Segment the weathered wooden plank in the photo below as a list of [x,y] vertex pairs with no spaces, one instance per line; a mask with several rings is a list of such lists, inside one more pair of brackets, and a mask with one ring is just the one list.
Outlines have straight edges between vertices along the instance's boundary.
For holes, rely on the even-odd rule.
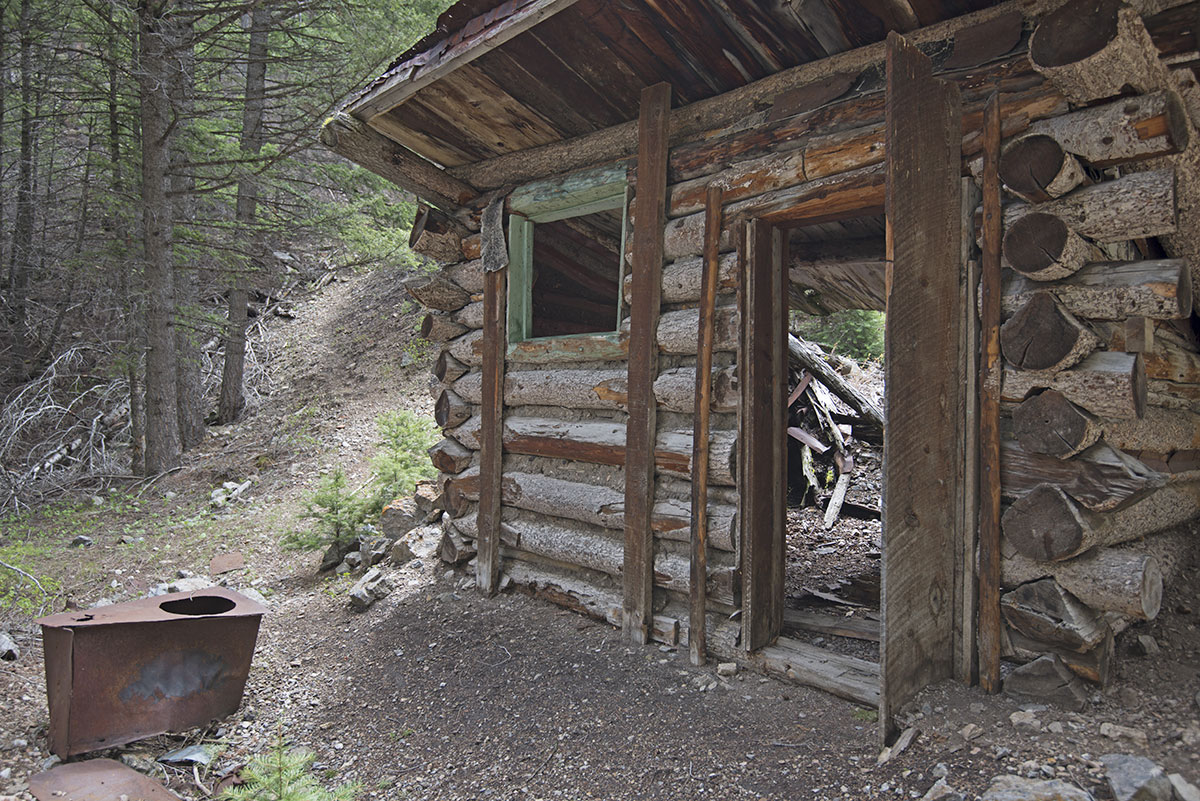
[[846,699],[872,707],[880,706],[880,665],[861,659],[842,655],[795,640],[781,638],[775,646],[765,647],[754,659],[762,663],[767,671],[803,685],[817,688]]
[[480,498],[478,514],[479,537],[477,543],[476,582],[482,592],[491,596],[499,589],[499,562],[501,514],[502,442],[505,373],[504,346],[506,339],[505,312],[507,268],[485,273],[484,301],[485,307],[482,378],[483,382],[480,443]]
[[628,365],[629,411],[626,452],[624,582],[624,634],[637,645],[647,643],[653,612],[653,580],[654,550],[651,520],[654,495],[654,447],[656,431],[656,410],[654,384],[658,374],[658,351],[656,337],[661,301],[661,275],[663,255],[661,231],[665,222],[667,141],[667,127],[671,101],[671,86],[662,82],[643,90],[640,109],[637,187],[640,209],[633,236],[633,261],[634,301],[631,307],[630,357]]
[[783,332],[778,325],[784,303],[780,290],[784,241],[781,230],[757,218],[746,225],[746,278],[745,354],[739,366],[744,372],[742,429],[745,443],[741,465],[743,524],[742,646],[752,652],[772,642],[782,627],[784,534],[777,508],[783,505],[783,476],[778,452],[782,450],[785,424],[781,418],[786,404],[777,377],[787,373],[777,367],[777,351],[782,351]]
[[880,736],[884,741],[893,732],[896,712],[925,685],[954,673],[954,585],[957,532],[955,526],[962,474],[959,459],[962,421],[958,417],[962,385],[953,366],[960,364],[961,184],[961,108],[956,88],[933,78],[929,60],[897,33],[888,36],[887,87],[887,230],[889,273],[888,322],[885,340],[886,410],[884,488]]
[[856,617],[848,617],[801,610],[784,609],[784,631],[796,630],[869,641],[878,642],[880,638],[880,621]]
[[706,218],[702,293],[698,324],[697,344],[696,399],[694,416],[693,462],[697,469],[692,479],[692,508],[690,554],[689,654],[692,665],[700,666],[706,663],[707,563],[708,522],[706,512],[709,479],[711,374],[715,329],[714,318],[719,268],[719,242],[721,225],[722,189],[713,185],[708,189],[705,208]]

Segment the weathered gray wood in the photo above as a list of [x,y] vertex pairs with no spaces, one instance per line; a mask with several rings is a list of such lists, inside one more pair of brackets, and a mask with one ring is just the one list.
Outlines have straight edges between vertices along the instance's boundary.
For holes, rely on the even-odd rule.
[[1103,688],[1108,688],[1111,679],[1115,639],[1110,629],[1107,637],[1098,646],[1087,652],[1081,653],[1033,640],[1014,630],[1008,630],[1006,638],[1005,659],[1022,663],[1031,662],[1047,654],[1057,656],[1074,674]]
[[484,324],[482,344],[480,458],[478,525],[479,536],[477,542],[476,583],[483,594],[492,595],[499,591],[500,536],[503,463],[502,429],[505,403],[505,345],[507,341],[506,310],[508,269],[487,271],[484,290]]
[[478,194],[471,185],[450,175],[433,164],[347,114],[338,113],[325,121],[320,132],[320,141],[327,147],[447,212],[453,214]]
[[1035,389],[1054,389],[1059,391],[1074,403],[1097,415],[1118,418],[1137,418],[1143,415],[1146,403],[1146,373],[1141,355],[1101,351],[1093,354],[1071,369],[1053,372],[1004,369],[1001,399],[1008,402],[1021,402]]
[[1006,360],[1015,367],[1026,370],[1057,372],[1075,365],[1094,350],[1099,343],[1098,338],[1072,315],[1060,306],[1052,294],[1045,292],[1038,292],[1000,327],[1001,350]]
[[1004,690],[1006,694],[1024,702],[1047,703],[1081,712],[1088,708],[1088,692],[1081,681],[1060,658],[1052,654],[1047,654],[1013,670],[1004,680]]
[[434,376],[439,382],[452,383],[468,372],[469,367],[455,358],[445,350],[441,350],[435,361],[433,371]]
[[1096,418],[1073,404],[1061,393],[1054,390],[1047,390],[1020,403],[1013,411],[1013,432],[1022,449],[1029,453],[1042,454],[1063,459],[1069,459],[1096,443],[1102,432],[1102,426]]
[[824,355],[819,346],[799,339],[794,335],[788,334],[788,353],[790,358],[812,372],[829,390],[857,413],[869,421],[882,427],[884,423],[884,412],[879,406],[851,385],[825,361]]
[[1183,260],[1164,259],[1138,262],[1101,262],[1089,263],[1067,278],[1053,281],[1032,281],[1010,274],[1005,281],[1003,308],[1006,313],[1014,313],[1037,292],[1050,291],[1067,310],[1078,317],[1095,320],[1123,320],[1134,315],[1157,319],[1187,319],[1193,307],[1193,289],[1189,267]]
[[457,311],[451,314],[451,319],[455,322],[470,329],[483,329],[485,318],[484,301],[477,301],[468,304]]
[[1006,229],[1026,214],[1034,210],[1059,216],[1074,232],[1099,242],[1113,242],[1174,233],[1177,227],[1177,213],[1174,170],[1169,168],[1128,174],[1116,179],[1080,188],[1064,196],[1032,207],[1024,204],[1010,204],[1004,208],[1004,224]]
[[472,295],[480,295],[484,289],[484,275],[482,260],[478,258],[442,267],[441,274]]
[[1163,573],[1156,558],[1140,549],[1122,548],[1098,548],[1069,560],[1055,562],[1037,561],[1013,551],[1005,554],[1002,564],[1002,582],[1007,588],[1050,576],[1066,590],[1093,609],[1120,613],[1144,620],[1153,620],[1160,610],[1163,590]]
[[470,233],[466,227],[453,218],[422,203],[418,209],[411,228],[408,245],[412,251],[440,263],[447,264],[458,262],[462,257],[462,239]]
[[1020,586],[1002,595],[1001,608],[1009,625],[1029,638],[1079,652],[1088,651],[1100,644],[1109,633],[1109,628],[1102,617],[1067,591],[1052,578],[1043,578]]
[[456,392],[448,388],[442,391],[435,403],[435,420],[440,428],[446,429],[453,428],[467,421],[473,413],[471,405],[465,401]]
[[458,361],[471,367],[481,367],[483,363],[484,335],[482,330],[468,330],[467,332],[445,344],[446,351]]
[[817,612],[784,608],[784,631],[803,631],[862,640],[876,642],[880,639],[880,621],[859,617],[848,617]]
[[1121,94],[1127,85],[1144,92],[1159,88],[1154,67],[1157,52],[1137,11],[1118,0],[1072,0],[1044,18],[1039,24],[1030,39],[1030,59],[1035,69],[1047,77],[1072,101],[1081,105],[1099,99]]
[[1167,476],[1151,469],[1137,459],[1113,448],[1103,441],[1089,447],[1072,459],[1063,459],[1026,451],[1015,441],[1002,442],[1001,461],[1004,497],[1011,499],[1018,498],[1041,484],[1053,484],[1090,510],[1105,511],[1128,505],[1167,483]]
[[839,654],[788,638],[781,638],[776,645],[765,647],[751,657],[752,661],[759,663],[770,673],[802,685],[813,687],[843,698],[872,707],[880,706],[880,666],[872,662]]
[[[699,300],[702,292],[703,258],[698,256],[675,261],[664,266],[662,273],[662,302],[667,303],[690,303]],[[737,287],[737,253],[730,252],[719,256],[718,290],[727,292]],[[632,276],[627,276],[624,283],[624,298],[627,303],[632,300]]]
[[880,737],[884,743],[893,731],[896,712],[927,684],[954,674],[954,598],[956,541],[964,534],[955,527],[961,497],[962,465],[958,462],[963,422],[958,416],[963,385],[960,325],[964,317],[960,293],[962,222],[960,205],[961,109],[957,87],[933,79],[929,60],[895,32],[888,35],[887,86],[887,231],[890,292],[885,354],[887,424],[884,432],[886,459],[883,478],[883,551]]
[[466,469],[472,462],[474,455],[473,451],[465,447],[456,440],[451,438],[446,438],[428,449],[428,454],[435,468],[444,473],[457,474]]
[[1200,414],[1189,410],[1167,409],[1148,405],[1144,418],[1139,419],[1103,420],[1104,438],[1113,446],[1127,451],[1146,450],[1168,455],[1174,452],[1200,449]]

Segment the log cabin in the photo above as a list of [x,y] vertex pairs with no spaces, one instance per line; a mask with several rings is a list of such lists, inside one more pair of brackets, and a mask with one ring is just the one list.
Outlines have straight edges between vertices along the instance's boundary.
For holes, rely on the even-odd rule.
[[[410,245],[440,266],[406,285],[428,312],[420,333],[440,347],[434,369],[437,420],[446,437],[430,454],[441,475],[445,560],[469,564],[484,594],[514,586],[621,627],[630,642],[688,645],[693,663],[726,658],[880,708],[880,737],[887,741],[899,710],[929,683],[950,677],[998,691],[1003,661],[1023,663],[1049,653],[1086,680],[1106,682],[1116,631],[1157,614],[1164,586],[1196,548],[1185,526],[1200,510],[1200,349],[1192,294],[1200,277],[1199,3],[1103,0],[864,0],[852,3],[730,0],[459,0],[428,35],[322,126],[322,142],[420,199]],[[885,409],[855,408],[884,428],[880,662],[838,655],[784,636],[785,400],[788,394],[789,307],[819,314],[850,308],[886,309]]]

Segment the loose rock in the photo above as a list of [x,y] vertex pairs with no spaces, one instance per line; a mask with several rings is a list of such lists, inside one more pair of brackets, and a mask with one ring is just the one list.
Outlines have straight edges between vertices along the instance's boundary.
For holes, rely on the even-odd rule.
[[1173,789],[1176,801],[1200,801],[1200,789],[1186,780],[1181,774],[1175,773],[1171,773],[1168,777]]
[[20,655],[20,651],[16,643],[7,632],[0,631],[0,660],[9,661],[14,661],[18,659]]
[[382,534],[392,540],[396,540],[408,533],[420,522],[416,505],[412,499],[402,498],[391,501],[383,508],[379,522],[379,528]]
[[1148,758],[1126,754],[1107,754],[1099,758],[1105,766],[1110,789],[1116,801],[1171,801],[1173,794],[1171,782],[1161,768]]
[[955,790],[947,784],[945,778],[939,778],[931,788],[922,796],[921,801],[963,801],[964,797],[963,794]]
[[1002,775],[994,778],[992,783],[979,801],[1094,801],[1094,797],[1086,791],[1060,780],[1038,780],[1010,775]]
[[360,546],[359,553],[362,565],[368,567],[376,565],[386,557],[392,545],[392,541],[386,537],[377,537],[365,538]]
[[89,537],[85,535],[78,535],[70,542],[69,547],[89,547],[93,545],[93,540]]
[[391,591],[392,587],[387,578],[379,568],[372,568],[355,584],[350,593],[350,608],[360,611],[367,609],[374,601],[387,596]]
[[1128,740],[1144,748],[1148,745],[1148,738],[1146,734],[1143,730],[1131,727],[1127,727],[1116,724],[1106,722],[1101,725],[1100,731],[1101,735],[1113,739],[1121,739]]
[[415,555],[409,545],[402,540],[397,540],[392,546],[390,552],[390,556],[393,563],[398,566],[403,565],[415,559]]
[[717,667],[717,675],[723,677],[731,677],[737,673],[738,667],[735,662],[720,662]]

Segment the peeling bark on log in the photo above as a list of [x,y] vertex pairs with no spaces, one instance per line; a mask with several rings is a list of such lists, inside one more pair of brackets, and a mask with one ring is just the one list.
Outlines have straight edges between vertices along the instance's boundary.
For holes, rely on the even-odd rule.
[[1053,578],[1043,578],[1020,586],[1002,596],[1001,609],[1008,624],[1028,638],[1077,652],[1089,651],[1101,643],[1110,632],[1107,623],[1089,607],[1064,589]]
[[1098,262],[1088,264],[1067,278],[1055,281],[1031,281],[1015,275],[1008,275],[1002,297],[1003,312],[1013,314],[1037,292],[1049,291],[1076,317],[1092,320],[1123,320],[1129,317],[1140,316],[1155,319],[1186,319],[1191,313],[1193,302],[1193,289],[1190,271],[1186,262],[1174,259],[1127,262]]
[[1010,587],[1048,577],[1052,578],[1066,590],[1093,609],[1124,614],[1143,620],[1153,620],[1160,610],[1163,590],[1163,574],[1158,561],[1153,555],[1126,548],[1099,548],[1069,560],[1054,562],[1036,561],[1014,551],[1005,554],[1002,563],[1002,586]]
[[455,427],[469,419],[472,415],[472,406],[465,401],[451,389],[444,389],[435,403],[435,421],[440,428],[447,429]]
[[1072,0],[1039,22],[1030,40],[1030,60],[1034,68],[1050,79],[1059,90],[1075,103],[1084,104],[1123,93],[1127,87],[1143,92],[1157,89],[1157,51],[1137,11],[1117,0]]
[[1174,168],[1128,174],[1114,180],[1081,188],[1064,196],[1032,207],[1024,204],[1010,204],[1004,208],[1004,226],[1007,231],[1020,218],[1034,211],[1057,215],[1078,234],[1100,242],[1116,242],[1174,233],[1177,228],[1177,212]]
[[1099,249],[1071,230],[1063,220],[1052,214],[1032,212],[1015,221],[1004,235],[1003,252],[1006,260],[1014,270],[1032,280],[1045,281],[1065,278],[1075,273],[1087,263],[1101,261],[1103,257]]
[[1040,485],[1052,484],[1089,509],[1105,511],[1127,506],[1169,482],[1167,476],[1151,469],[1136,459],[1111,447],[1103,441],[1091,446],[1072,459],[1063,459],[1027,452],[1010,439],[1001,443],[1002,490],[1005,498],[1019,498]]
[[465,447],[453,438],[445,438],[427,451],[433,466],[443,473],[456,474],[460,473],[471,464],[475,456],[474,451]]
[[1062,561],[1098,546],[1119,544],[1168,528],[1191,519],[1200,511],[1200,485],[1193,483],[1174,483],[1161,488],[1130,506],[1107,513],[1091,512],[1078,506],[1056,486],[1042,485],[1016,501],[1004,514],[1002,524],[1006,539],[1022,554],[1039,561]]
[[467,331],[467,327],[451,320],[448,315],[432,312],[424,317],[419,331],[419,335],[430,342],[443,343],[458,337]]
[[434,364],[433,373],[439,382],[452,383],[468,372],[469,367],[454,357],[447,350],[441,350]]
[[424,307],[438,311],[453,312],[470,302],[470,294],[448,278],[436,273],[431,275],[423,275],[408,279],[403,282],[404,287],[413,298]]
[[1013,193],[1032,203],[1039,203],[1059,197],[1074,189],[1085,181],[1086,176],[1078,160],[1072,155],[1064,151],[1060,144],[1051,137],[1040,134],[1029,134],[1016,139],[1007,146],[999,162],[999,177]]
[[412,251],[443,264],[454,263],[462,259],[462,239],[470,233],[468,229],[456,220],[426,205],[420,205],[414,219],[408,243]]
[[1099,343],[1098,338],[1072,315],[1060,307],[1053,295],[1047,292],[1038,292],[1014,315],[1000,327],[1000,338],[1003,355],[1011,365],[1025,370],[1057,372],[1075,365],[1094,350]]
[[1021,402],[1035,389],[1056,389],[1073,402],[1096,415],[1117,418],[1134,418],[1143,416],[1146,402],[1146,375],[1141,355],[1098,351],[1073,368],[1054,373],[1005,369],[1003,374],[1002,401]]
[[1073,404],[1061,393],[1054,390],[1048,390],[1022,402],[1013,411],[1014,434],[1022,449],[1029,453],[1042,454],[1062,459],[1069,459],[1096,443],[1103,431],[1097,419]]

